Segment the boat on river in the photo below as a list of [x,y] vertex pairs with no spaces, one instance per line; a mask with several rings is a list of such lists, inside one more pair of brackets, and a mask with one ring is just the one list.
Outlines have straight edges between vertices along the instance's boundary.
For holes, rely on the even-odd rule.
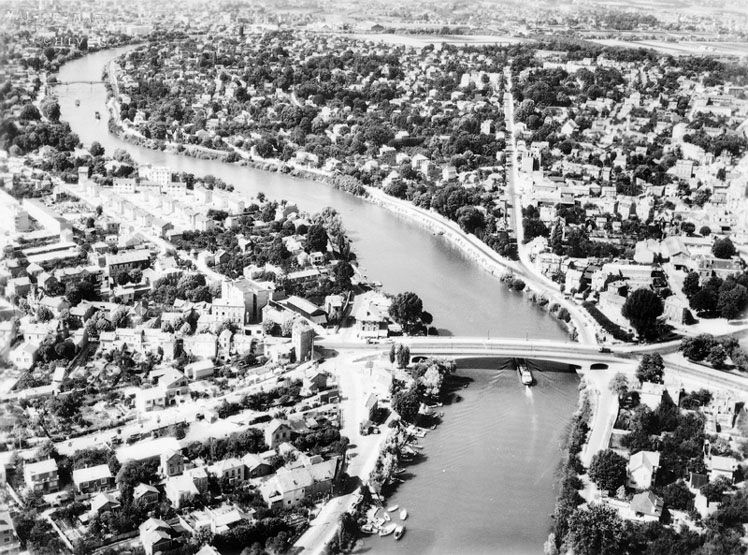
[[400,540],[401,538],[404,534],[406,530],[406,526],[402,525],[397,527],[395,530],[394,535],[395,540]]
[[96,111],[95,113],[95,117],[97,120],[101,119],[101,116],[99,111]]
[[398,510],[399,506],[400,505],[394,505],[387,508],[388,512],[394,512]]
[[408,513],[406,509],[404,508],[400,511],[399,515],[401,520],[406,520],[408,516]]
[[365,524],[360,527],[361,532],[365,534],[370,535],[374,533],[375,531],[374,526],[370,524]]
[[516,359],[516,363],[517,371],[520,377],[521,383],[526,386],[530,386],[534,383],[534,378],[531,372],[523,359]]
[[81,100],[77,99],[75,101],[75,106],[78,107],[80,106],[80,101]]

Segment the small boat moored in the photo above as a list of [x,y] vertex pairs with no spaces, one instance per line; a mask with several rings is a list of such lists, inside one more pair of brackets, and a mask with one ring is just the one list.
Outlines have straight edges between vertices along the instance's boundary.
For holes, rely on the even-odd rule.
[[75,106],[78,107],[80,106],[80,101],[81,100],[77,99],[75,101]]
[[389,525],[382,527],[379,532],[380,537],[384,537],[396,531],[396,525],[392,524],[389,524]]
[[101,116],[99,111],[96,111],[95,113],[95,117],[97,120],[102,118],[101,117]]
[[399,506],[400,505],[395,505],[388,507],[387,511],[390,512],[394,512],[398,510]]
[[374,533],[375,531],[374,527],[370,524],[365,524],[360,527],[361,532],[370,535]]
[[401,520],[406,520],[408,516],[408,513],[406,509],[404,508],[400,511],[399,515]]
[[396,531],[395,529],[394,536],[395,540],[400,540],[404,534],[407,528],[403,525],[400,526],[397,526]]

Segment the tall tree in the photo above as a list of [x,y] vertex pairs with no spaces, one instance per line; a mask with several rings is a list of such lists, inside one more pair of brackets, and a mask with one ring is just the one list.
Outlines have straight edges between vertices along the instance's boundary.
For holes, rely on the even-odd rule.
[[625,552],[626,535],[623,521],[615,509],[602,504],[595,504],[588,508],[580,507],[572,514],[569,520],[569,532],[567,540],[575,555],[613,555]]
[[388,312],[395,322],[401,325],[406,333],[412,333],[418,330],[421,325],[421,317],[423,310],[423,305],[422,301],[418,295],[412,292],[405,292],[397,295],[393,300]]
[[658,295],[651,290],[642,288],[630,293],[622,308],[622,315],[629,320],[641,339],[651,339],[655,337],[656,333],[656,322],[658,317],[662,314],[664,309],[662,301]]
[[664,362],[661,355],[658,353],[651,354],[653,355],[644,354],[637,369],[636,374],[637,378],[642,382],[663,383],[664,366]]
[[589,474],[590,478],[600,489],[612,494],[621,486],[625,484],[627,475],[626,467],[627,463],[626,459],[614,451],[607,449],[594,455],[589,468]]
[[306,248],[308,252],[325,252],[327,248],[328,240],[327,232],[321,224],[313,224],[308,229],[306,237]]

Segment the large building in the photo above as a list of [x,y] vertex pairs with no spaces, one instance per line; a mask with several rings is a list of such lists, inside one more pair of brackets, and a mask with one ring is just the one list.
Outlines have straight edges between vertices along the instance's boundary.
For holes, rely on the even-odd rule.
[[227,320],[240,325],[258,322],[261,318],[262,310],[268,303],[271,297],[272,289],[266,285],[243,278],[233,281],[226,281],[222,283],[222,293],[220,298],[213,301],[212,312],[216,320],[223,321]]
[[108,276],[113,279],[116,279],[118,275],[124,272],[128,272],[135,268],[144,269],[150,267],[150,251],[146,249],[137,249],[133,250],[122,251],[116,254],[106,254],[106,267]]

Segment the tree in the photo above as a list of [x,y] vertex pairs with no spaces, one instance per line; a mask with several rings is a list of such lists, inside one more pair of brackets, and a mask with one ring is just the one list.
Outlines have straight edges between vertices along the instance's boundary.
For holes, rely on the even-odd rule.
[[637,379],[642,382],[663,383],[664,366],[664,362],[661,355],[658,352],[651,355],[647,354],[643,355],[636,373]]
[[569,531],[567,540],[575,555],[613,555],[625,552],[626,535],[623,521],[615,509],[602,504],[595,504],[588,508],[580,507],[575,510],[569,519]]
[[690,308],[698,312],[711,313],[717,310],[718,296],[718,292],[709,287],[703,287],[689,298],[689,304]]
[[36,312],[36,319],[40,322],[46,322],[51,320],[54,316],[53,312],[47,307],[43,305],[39,305]]
[[623,457],[614,451],[608,449],[599,452],[594,456],[590,464],[589,471],[590,478],[600,489],[612,494],[621,486],[625,484],[627,475],[627,460]]
[[682,290],[685,295],[690,298],[699,292],[700,288],[699,281],[699,274],[696,272],[689,272],[685,278],[683,284]]
[[727,358],[727,353],[724,347],[720,344],[714,344],[710,349],[706,359],[714,368],[722,368]]
[[626,300],[622,308],[622,315],[630,321],[640,338],[645,339],[652,339],[656,334],[656,323],[657,319],[663,312],[663,305],[662,301],[658,295],[649,289],[640,288],[630,294]]
[[104,156],[105,150],[103,146],[97,141],[93,141],[89,149],[90,154],[94,157]]
[[321,224],[313,224],[308,229],[306,237],[306,248],[307,252],[320,252],[324,253],[326,251],[328,242],[327,232]]
[[662,498],[666,506],[671,509],[677,509],[683,511],[687,511],[691,509],[693,503],[694,495],[683,480],[679,480],[670,484],[669,484],[662,489]]
[[52,122],[58,122],[60,117],[60,108],[59,104],[56,99],[52,98],[47,98],[41,105],[41,110],[45,118]]
[[[724,289],[720,288],[716,307],[720,314],[723,318],[732,319],[738,318],[748,306],[748,289],[740,284],[736,283],[730,288]],[[725,283],[729,283],[729,279]]]
[[413,422],[418,415],[420,407],[420,399],[417,391],[415,387],[412,387],[407,390],[402,390],[394,394],[392,401],[392,407],[402,419],[408,422]]
[[706,226],[702,226],[699,231],[700,235],[704,236],[705,237],[710,235],[711,233],[711,228],[705,225]]
[[716,239],[712,245],[712,253],[715,257],[724,259],[731,258],[735,255],[736,252],[735,247],[729,237],[725,237],[724,239]]
[[612,378],[609,383],[609,388],[612,392],[616,393],[619,398],[627,394],[629,389],[628,379],[624,373],[618,372]]
[[477,229],[481,228],[485,225],[484,214],[473,206],[465,206],[458,209],[456,214],[458,223],[462,229],[469,233],[474,233]]
[[412,333],[418,331],[421,325],[421,315],[423,311],[423,304],[421,299],[416,293],[410,292],[405,292],[397,295],[393,300],[389,310],[389,314],[396,323],[400,324],[406,333]]
[[716,342],[713,336],[706,334],[702,334],[695,337],[687,337],[683,339],[679,348],[685,357],[693,361],[700,361],[705,359],[708,355],[712,347]]
[[395,356],[398,368],[403,368],[407,367],[410,362],[410,350],[408,346],[399,344],[397,348]]
[[290,255],[290,254],[280,236],[276,236],[273,240],[268,250],[268,259],[272,264],[281,265]]
[[548,237],[550,232],[543,222],[540,219],[527,217],[523,219],[524,241],[528,242],[539,236]]
[[712,481],[711,481],[703,486],[700,490],[701,494],[704,495],[709,502],[721,502],[725,492],[733,488],[731,483],[725,476],[721,476]]
[[132,499],[132,494],[135,487],[140,483],[151,484],[157,479],[156,469],[153,463],[132,460],[128,460],[122,466],[116,476],[116,483],[122,495],[122,499],[125,501]]
[[19,119],[27,121],[36,120],[41,120],[41,115],[38,110],[32,103],[28,103],[23,106],[20,113]]

